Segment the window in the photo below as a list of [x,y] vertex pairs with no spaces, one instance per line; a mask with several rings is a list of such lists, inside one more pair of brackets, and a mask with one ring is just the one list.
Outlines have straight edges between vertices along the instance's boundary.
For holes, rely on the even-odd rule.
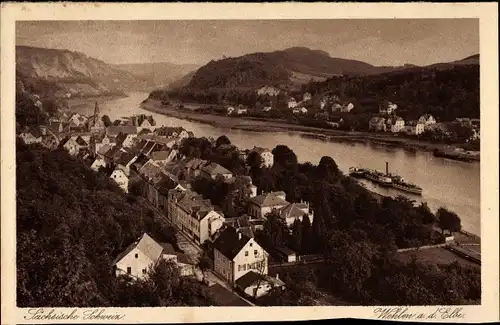
[[243,271],[246,271],[246,266],[248,265],[245,264],[241,267],[243,267]]
[[256,250],[254,250],[254,255],[257,255],[258,253],[258,251]]
[[135,258],[138,258],[138,254],[135,254]]
[[146,274],[146,269],[142,269],[142,274]]
[[248,251],[245,251],[245,256],[248,256]]
[[127,267],[127,274],[131,274],[131,267]]
[[238,271],[241,271],[241,265],[238,265]]
[[249,246],[252,247],[253,243],[250,243]]

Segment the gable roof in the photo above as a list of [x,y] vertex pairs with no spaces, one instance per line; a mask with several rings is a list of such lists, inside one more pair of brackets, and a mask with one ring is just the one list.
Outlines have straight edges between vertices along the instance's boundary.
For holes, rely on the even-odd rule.
[[132,134],[129,134],[121,132],[116,136],[116,142],[119,146],[120,145],[124,142],[127,137],[132,136]]
[[302,203],[290,203],[290,204],[280,210],[280,216],[283,218],[292,218],[296,219],[301,217],[305,215],[306,213],[302,210],[300,209],[307,208],[307,205],[306,205]]
[[232,227],[228,227],[222,231],[217,238],[214,243],[214,247],[222,253],[226,257],[231,260],[235,259],[234,258],[248,242],[251,238],[242,233],[241,234],[241,238],[240,240],[239,235],[236,229]]
[[121,133],[130,134],[135,134],[137,133],[137,129],[135,126],[131,126],[127,125],[116,126],[112,125],[114,126],[108,126],[106,129],[106,134],[114,136],[116,136]]
[[167,159],[174,150],[163,150],[161,151],[156,151],[152,153],[151,154],[151,159],[155,161],[162,161]]
[[259,206],[263,207],[267,207],[284,205],[288,205],[288,202],[277,196],[285,193],[281,192],[272,192],[265,194],[259,195],[250,199],[251,202]]
[[125,166],[131,162],[136,156],[133,153],[124,151],[119,151],[115,157],[114,155],[115,161],[116,163],[121,165]]
[[78,136],[75,141],[77,141],[75,142],[81,146],[86,146],[89,144],[80,136]]
[[211,176],[215,176],[220,174],[222,175],[227,174],[231,174],[233,173],[222,166],[216,163],[210,163],[210,164],[205,166],[201,168],[201,170],[211,175]]
[[145,232],[140,238],[130,245],[120,254],[114,260],[112,265],[116,265],[119,261],[129,254],[132,250],[137,249],[143,254],[155,262],[159,259],[163,250],[163,247]]
[[175,255],[177,254],[173,246],[169,243],[161,243],[162,249],[163,247],[162,254],[169,255]]

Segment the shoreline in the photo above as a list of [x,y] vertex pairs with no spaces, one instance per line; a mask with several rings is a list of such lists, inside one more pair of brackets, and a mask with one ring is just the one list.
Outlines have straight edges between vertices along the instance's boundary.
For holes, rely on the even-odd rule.
[[295,132],[301,136],[326,141],[361,143],[385,146],[391,148],[399,148],[413,152],[418,151],[437,152],[436,157],[458,161],[473,162],[480,162],[480,155],[467,155],[454,151],[455,146],[443,144],[426,142],[412,139],[396,137],[391,135],[371,133],[356,131],[348,131],[330,130],[307,126],[299,125],[295,125],[279,120],[273,121],[255,118],[247,118],[223,116],[183,111],[167,107],[162,107],[160,102],[152,99],[147,99],[140,105],[143,109],[160,114],[193,122],[211,125],[216,127],[255,132]]

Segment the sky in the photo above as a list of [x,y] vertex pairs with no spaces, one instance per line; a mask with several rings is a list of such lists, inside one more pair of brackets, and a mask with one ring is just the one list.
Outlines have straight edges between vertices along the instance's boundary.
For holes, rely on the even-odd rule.
[[211,20],[127,21],[23,21],[16,23],[16,45],[22,45],[78,51],[106,62],[115,64],[124,63],[168,62],[180,64],[193,64],[202,65],[213,59],[238,56],[250,53],[274,51],[296,46],[307,47],[328,52],[332,57],[360,60],[377,66],[393,66],[405,64],[425,65],[457,60],[479,53],[479,21],[475,19],[334,19],[330,20]]

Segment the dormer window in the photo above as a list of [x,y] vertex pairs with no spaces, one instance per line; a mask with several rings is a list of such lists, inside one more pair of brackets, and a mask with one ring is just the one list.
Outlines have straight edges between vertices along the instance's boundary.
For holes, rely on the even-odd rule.
[[138,258],[138,254],[135,254],[135,258]]

